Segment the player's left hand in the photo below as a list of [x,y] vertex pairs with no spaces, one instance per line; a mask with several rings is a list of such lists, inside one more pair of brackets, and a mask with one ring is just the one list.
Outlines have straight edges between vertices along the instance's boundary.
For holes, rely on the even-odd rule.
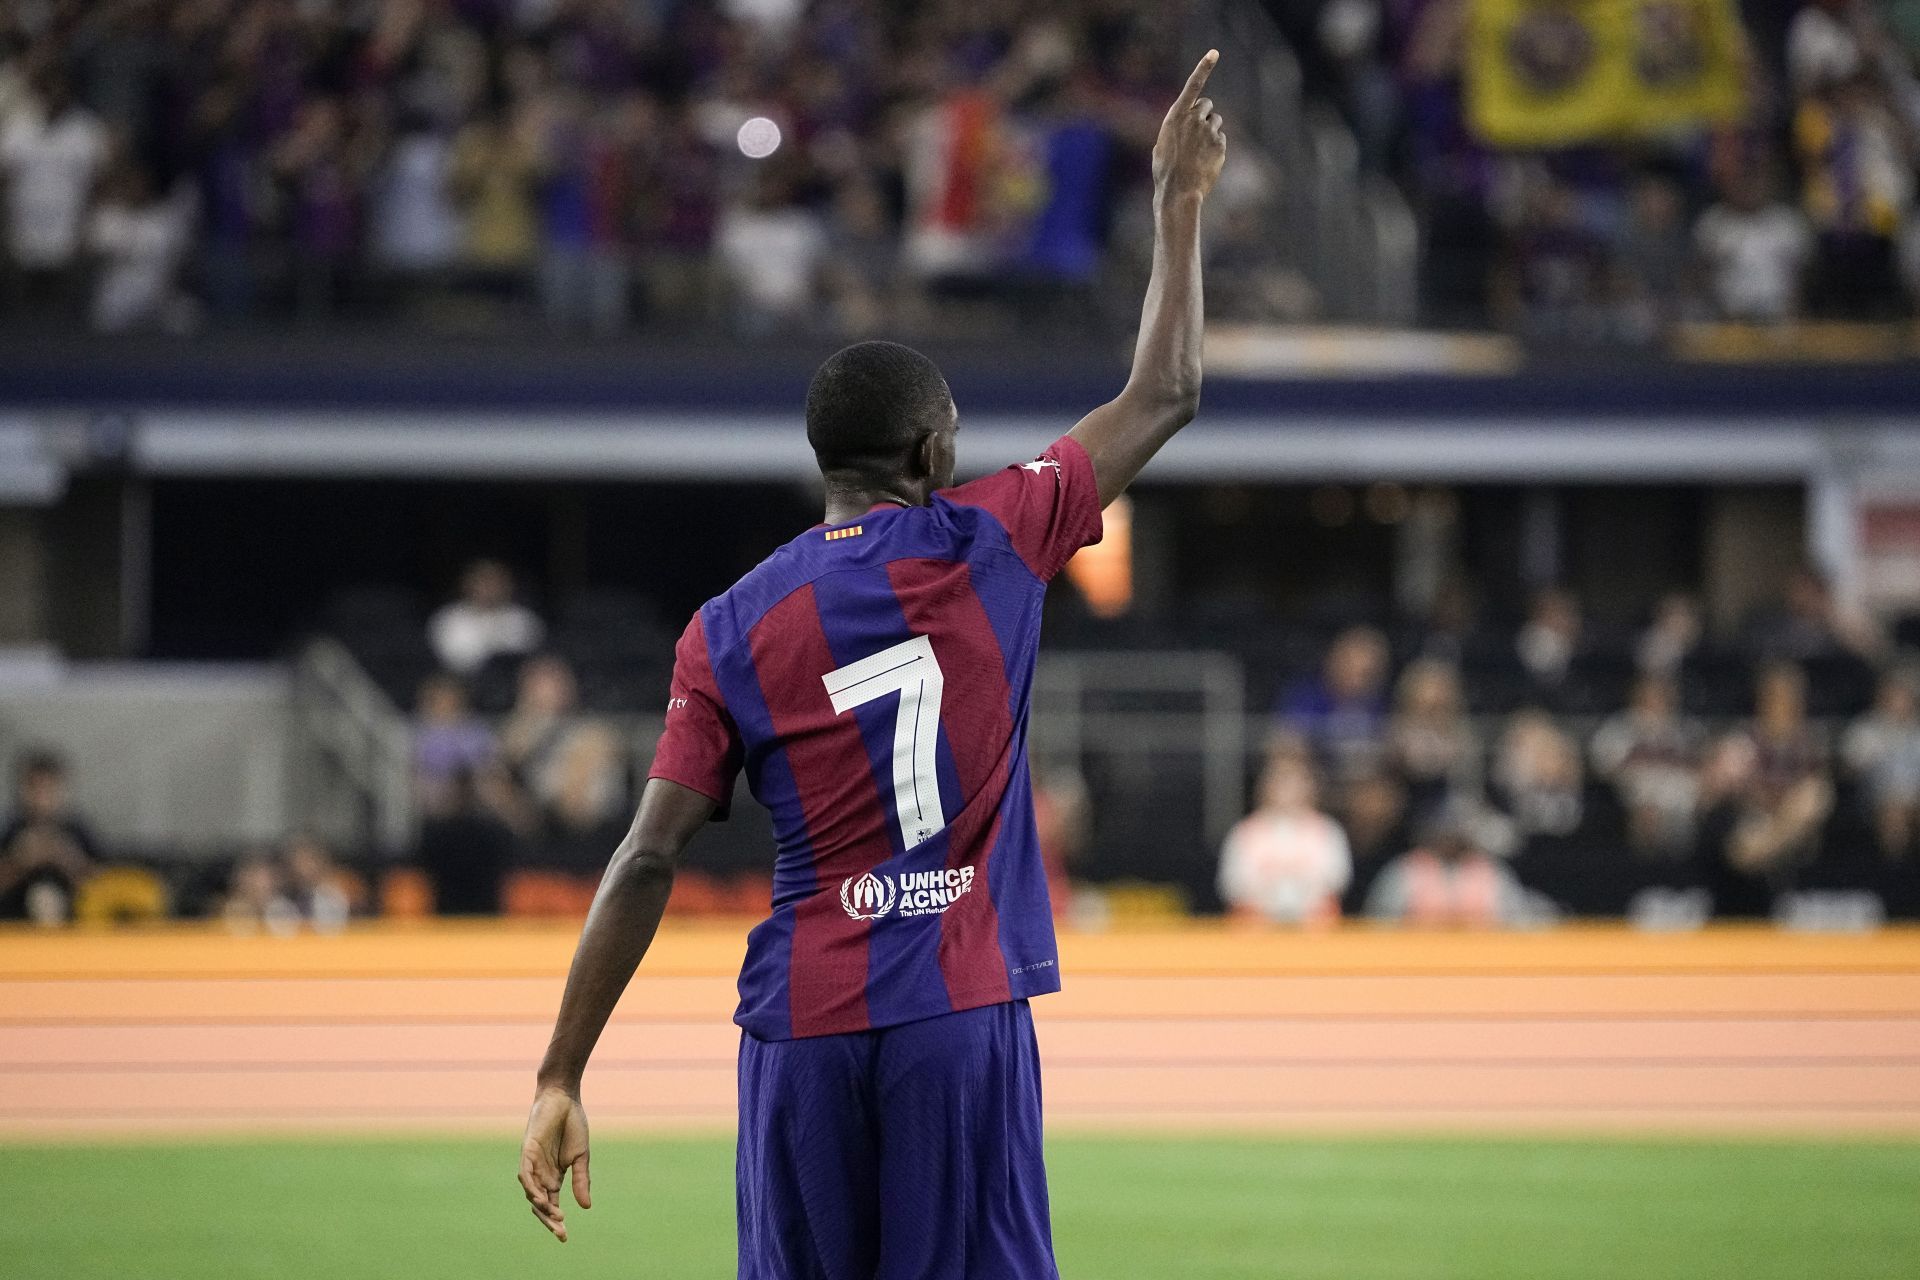
[[554,1085],[540,1088],[532,1105],[520,1159],[518,1178],[535,1216],[563,1243],[568,1240],[560,1194],[563,1179],[570,1169],[573,1198],[582,1209],[590,1208],[588,1125],[583,1107],[577,1095]]
[[1167,195],[1196,195],[1204,198],[1211,191],[1222,170],[1226,154],[1225,128],[1212,100],[1201,95],[1220,58],[1218,50],[1209,50],[1200,60],[1163,121],[1153,152],[1152,165],[1156,191]]

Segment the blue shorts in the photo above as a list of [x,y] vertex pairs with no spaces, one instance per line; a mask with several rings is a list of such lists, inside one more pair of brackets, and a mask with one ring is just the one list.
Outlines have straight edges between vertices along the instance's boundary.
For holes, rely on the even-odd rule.
[[761,1041],[743,1032],[739,1060],[740,1123],[737,1154],[738,1272],[739,1280],[1056,1280],[1042,1146],[1039,1061],[1029,1005],[1019,1000],[871,1031],[782,1041]]

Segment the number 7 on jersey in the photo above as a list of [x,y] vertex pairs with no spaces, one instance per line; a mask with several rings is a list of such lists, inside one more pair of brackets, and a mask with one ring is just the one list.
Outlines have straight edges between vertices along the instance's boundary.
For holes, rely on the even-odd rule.
[[828,673],[822,679],[837,716],[897,691],[899,697],[893,750],[893,775],[896,814],[904,849],[911,849],[945,827],[936,768],[936,747],[944,678],[927,635],[919,635]]

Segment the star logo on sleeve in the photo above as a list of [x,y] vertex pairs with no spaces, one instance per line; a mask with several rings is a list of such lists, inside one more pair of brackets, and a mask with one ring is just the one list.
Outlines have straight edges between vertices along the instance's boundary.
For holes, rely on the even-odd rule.
[[1061,464],[1058,459],[1043,457],[1028,462],[1020,464],[1020,468],[1038,474],[1049,468],[1057,472],[1061,471]]

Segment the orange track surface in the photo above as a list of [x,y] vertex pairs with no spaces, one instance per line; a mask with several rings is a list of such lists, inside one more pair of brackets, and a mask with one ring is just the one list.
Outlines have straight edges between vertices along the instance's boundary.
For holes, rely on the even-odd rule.
[[[1759,928],[1652,937],[1604,927],[1502,935],[1389,933],[1357,929],[1322,935],[1255,934],[1201,925],[1063,938],[1066,992],[1037,1002],[1051,1121],[1075,1128],[1920,1132],[1920,931],[1858,937],[1788,936]],[[0,931],[0,1134],[517,1127],[575,935],[572,926],[373,926],[341,937],[239,938],[203,930],[57,935]],[[732,1120],[735,1030],[728,1021],[744,924],[670,925],[622,1005],[588,1076],[588,1106],[601,1126],[725,1128]]]

